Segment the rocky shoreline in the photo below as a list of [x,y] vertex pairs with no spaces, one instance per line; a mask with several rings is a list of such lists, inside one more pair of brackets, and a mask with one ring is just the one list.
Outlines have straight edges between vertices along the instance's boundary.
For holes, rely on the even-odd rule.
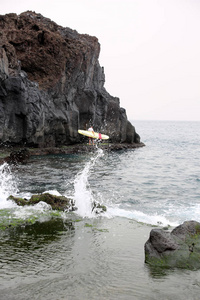
[[[74,144],[76,145],[72,145],[57,147],[42,148],[38,148],[12,147],[14,148],[8,147],[4,147],[0,149],[0,164],[5,163],[3,162],[12,163],[16,163],[25,162],[32,156],[46,155],[69,154],[78,154],[96,151],[97,147],[97,145],[93,146],[94,145],[82,144]],[[127,150],[139,148],[145,146],[145,144],[143,143],[105,143],[101,144],[98,144],[98,147],[106,151],[114,151]]]

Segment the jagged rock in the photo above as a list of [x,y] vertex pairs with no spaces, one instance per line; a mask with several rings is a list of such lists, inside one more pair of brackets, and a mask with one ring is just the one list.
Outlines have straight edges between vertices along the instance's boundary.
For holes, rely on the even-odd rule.
[[8,61],[5,50],[2,48],[0,48],[0,78],[1,80],[5,80],[9,75],[8,70]]
[[177,227],[170,232],[167,232],[162,229],[155,229],[151,230],[149,239],[145,244],[145,262],[153,266],[157,266],[169,268],[170,267],[174,267],[192,269],[200,269],[200,223],[195,221],[187,221]]
[[104,69],[99,64],[100,45],[97,38],[84,34],[80,34],[69,28],[64,28],[39,14],[28,11],[19,15],[9,14],[0,16],[0,144],[20,144],[37,147],[51,147],[79,143],[83,138],[78,134],[77,129],[87,129],[91,123],[95,130],[108,134],[113,142],[140,143],[140,139],[134,128],[127,118],[125,109],[120,108],[119,99],[110,95],[104,87],[105,79]]
[[31,195],[33,196],[29,199],[31,200],[25,200],[27,199],[11,196],[13,195],[9,196],[8,200],[12,200],[20,206],[30,205],[34,205],[42,201],[50,205],[51,205],[52,209],[55,210],[59,210],[63,211],[68,210],[75,210],[75,208],[73,200],[66,198],[68,197],[62,196],[57,196],[47,193],[43,193],[45,194]]
[[105,213],[107,210],[106,206],[97,202],[94,201],[93,203],[92,212],[95,212],[97,214]]
[[4,159],[4,162],[11,163],[11,164],[22,163],[26,163],[29,158],[30,158],[30,153],[28,149],[19,149],[21,150],[16,150],[11,152],[9,156]]
[[[77,209],[73,200],[68,198],[64,196],[56,196],[48,193],[44,193],[42,194],[38,194],[34,195],[28,200],[24,198],[17,197],[10,195],[7,199],[10,200],[14,201],[17,205],[21,206],[30,205],[34,205],[40,202],[41,201],[51,205],[51,206],[53,210],[68,211],[73,211],[77,210]],[[92,211],[96,213],[96,214],[100,214],[106,212],[107,210],[106,206],[96,202],[95,201],[92,205]]]

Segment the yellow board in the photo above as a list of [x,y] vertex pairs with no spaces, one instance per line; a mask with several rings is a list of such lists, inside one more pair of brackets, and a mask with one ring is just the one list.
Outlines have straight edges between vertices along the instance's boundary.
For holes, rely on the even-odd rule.
[[108,137],[107,135],[95,132],[88,131],[82,130],[78,130],[78,133],[92,138],[99,139],[109,139],[109,135]]

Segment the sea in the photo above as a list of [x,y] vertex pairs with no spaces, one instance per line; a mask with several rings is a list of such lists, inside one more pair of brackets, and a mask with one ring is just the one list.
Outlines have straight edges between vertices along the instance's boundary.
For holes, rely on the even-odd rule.
[[[62,300],[97,300],[109,299],[135,300],[200,299],[200,270],[168,269],[149,266],[145,263],[144,246],[152,229],[167,227],[169,231],[185,221],[192,220],[200,221],[200,122],[166,121],[131,121],[145,146],[141,148],[109,152],[101,149],[101,144],[95,144],[95,152],[76,154],[32,156],[25,165],[10,166],[5,163],[0,166],[0,300]],[[47,192],[68,197],[74,200],[77,211],[54,212],[49,205],[43,202],[30,206],[18,206],[7,198],[11,195],[28,199],[33,195]],[[98,214],[92,209],[94,201],[106,206],[107,212]]]

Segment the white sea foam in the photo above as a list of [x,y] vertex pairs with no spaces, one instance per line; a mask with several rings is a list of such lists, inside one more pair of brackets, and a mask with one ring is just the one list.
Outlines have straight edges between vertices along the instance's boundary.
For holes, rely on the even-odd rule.
[[4,164],[0,166],[0,209],[7,208],[15,207],[17,205],[12,202],[13,201],[8,201],[7,198],[12,194],[16,194],[18,190],[17,187],[16,177],[15,179],[12,174],[12,173],[8,164],[4,163]]
[[127,210],[121,209],[117,207],[109,207],[108,210],[108,214],[113,217],[117,216],[119,217],[123,217],[135,220],[135,221],[144,223],[152,225],[165,226],[169,225],[172,226],[178,226],[179,224],[179,223],[168,220],[165,216],[154,214],[155,215],[146,214],[140,211],[134,210]]
[[[15,208],[15,209],[10,212],[11,216],[16,218],[25,219],[29,217],[34,215],[36,216],[41,215],[51,210],[51,206],[46,203],[42,201],[35,205],[20,207],[17,204],[10,200],[6,199],[11,195],[19,196],[23,198],[29,199],[30,198],[32,194],[30,193],[24,193],[18,194],[17,180],[16,176],[13,175],[11,169],[8,164],[4,163],[4,164],[0,166],[0,209]],[[45,191],[47,192],[56,195],[60,195],[59,191],[53,190],[49,190],[51,191]]]
[[103,157],[103,150],[101,149],[97,149],[97,152],[90,158],[89,162],[87,162],[83,170],[77,174],[77,175],[74,181],[74,197],[75,204],[78,209],[77,212],[80,216],[85,217],[94,217],[94,215],[92,212],[92,204],[94,200],[91,188],[90,190],[90,185],[88,179],[90,175],[90,173],[93,167],[97,161],[102,155]]
[[48,190],[43,193],[47,193],[57,196],[63,196],[56,190]]
[[13,213],[12,214],[13,217],[26,220],[28,218],[32,216],[39,217],[40,217],[48,212],[52,210],[51,205],[48,204],[42,201],[40,201],[40,202],[34,205],[27,206],[21,207],[17,207]]

